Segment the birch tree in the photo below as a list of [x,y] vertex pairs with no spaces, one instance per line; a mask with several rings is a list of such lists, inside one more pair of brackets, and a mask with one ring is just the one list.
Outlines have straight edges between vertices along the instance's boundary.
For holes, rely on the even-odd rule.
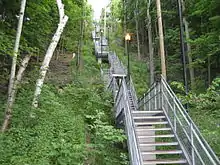
[[23,75],[24,72],[26,68],[31,57],[31,55],[26,55],[24,59],[22,61],[19,69],[17,73],[16,80],[14,81],[13,88],[12,87],[11,92],[8,98],[6,109],[5,117],[1,130],[2,132],[6,132],[5,131],[8,127],[10,120],[12,116],[12,108],[15,101],[18,85],[19,85],[22,79]]
[[40,74],[38,79],[37,79],[35,92],[34,94],[34,98],[32,104],[33,107],[37,108],[38,106],[39,97],[41,93],[41,91],[44,81],[47,71],[49,67],[49,64],[53,55],[55,49],[59,41],[61,35],[66,24],[68,20],[68,15],[67,17],[64,13],[64,6],[61,0],[56,0],[59,13],[59,23],[56,31],[48,48],[44,59],[41,66],[40,70]]
[[[21,3],[20,11],[19,15],[19,19],[17,29],[16,38],[13,53],[12,65],[11,68],[10,77],[8,89],[8,97],[7,106],[13,106],[9,104],[12,104],[14,97],[12,94],[12,92],[14,89],[14,84],[16,71],[16,67],[18,51],[19,47],[21,34],[22,30],[24,14],[25,10],[26,2],[26,0],[22,0]],[[5,117],[1,131],[4,132],[7,127],[12,115],[12,109],[10,108],[6,108]]]

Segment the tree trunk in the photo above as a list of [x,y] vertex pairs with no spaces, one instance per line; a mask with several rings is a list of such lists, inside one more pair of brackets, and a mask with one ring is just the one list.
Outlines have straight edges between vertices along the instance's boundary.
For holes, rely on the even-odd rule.
[[208,60],[207,58],[208,62],[208,85],[211,85],[211,62],[210,64],[211,58],[210,60],[211,56],[209,54],[208,56]]
[[[187,47],[187,53],[189,65],[189,71],[190,75],[191,87],[192,89],[195,88],[195,72],[193,66],[192,68],[192,63],[193,61],[191,55],[191,46],[189,42],[187,41],[190,39],[189,28],[189,24],[185,16],[185,14],[183,14],[183,23],[185,28],[185,32],[187,43],[186,41]],[[182,5],[183,13],[185,13],[185,5],[184,0],[181,0]]]
[[16,79],[14,83],[14,85],[11,91],[11,92],[10,96],[7,101],[7,105],[6,110],[5,117],[1,130],[3,133],[7,129],[10,122],[10,121],[12,114],[12,108],[15,101],[17,90],[17,88],[20,83],[24,72],[26,68],[31,57],[31,55],[26,55],[22,62],[17,74]]
[[164,44],[163,28],[162,19],[161,8],[161,4],[160,0],[156,0],[157,8],[157,15],[158,21],[159,37],[160,49],[161,65],[162,74],[166,81],[166,64],[165,59]]
[[152,39],[152,27],[151,22],[152,24],[151,20],[152,22],[151,18],[150,11],[151,0],[149,0],[148,3],[147,13],[148,25],[148,37],[149,51],[150,71],[150,84],[151,86],[154,82],[154,56],[153,58],[154,54]]
[[[33,107],[37,108],[38,106],[38,100],[41,93],[41,89],[43,85],[46,74],[49,67],[49,64],[55,49],[59,41],[61,35],[66,24],[68,20],[68,16],[64,15],[64,9],[61,0],[57,0],[57,4],[59,11],[60,16],[60,21],[58,25],[58,27],[47,50],[44,60],[40,69],[40,75],[36,83],[36,87],[34,97],[32,104]],[[63,10],[63,11],[61,11],[59,10]]]
[[77,64],[77,70],[80,70],[81,68],[81,60],[82,54],[83,42],[84,28],[84,11],[85,13],[84,8],[83,6],[82,14],[82,18],[80,22],[80,38],[78,44],[78,49]]
[[140,50],[140,46],[139,31],[139,23],[137,11],[138,11],[138,0],[136,2],[136,11],[134,12],[136,19],[135,18],[136,24],[136,29],[137,43],[138,58],[140,61],[141,57]]
[[[8,89],[8,103],[12,98],[13,100],[12,93],[14,87],[15,77],[16,67],[18,51],[20,42],[21,32],[22,32],[23,20],[25,9],[26,4],[26,0],[22,0],[21,2],[21,6],[19,15],[19,19],[17,28],[16,39],[13,52],[13,57],[11,69],[9,84]],[[8,125],[9,120],[11,119],[12,109],[6,108],[6,110],[4,122],[1,130],[4,132]]]
[[[126,0],[124,0],[123,6],[124,8],[124,37],[126,35],[127,31],[127,20],[126,22],[127,18],[127,5],[126,7],[127,3],[126,5]],[[128,51],[127,53],[127,48],[128,46],[126,40],[124,40],[125,48],[125,55],[127,55]]]
[[26,0],[22,0],[21,5],[19,17],[18,27],[17,28],[16,39],[14,48],[13,53],[13,59],[11,69],[10,79],[9,83],[8,92],[8,96],[9,98],[14,84],[15,78],[16,66],[18,51],[20,42],[21,32],[22,32],[23,20],[25,9],[26,4]]

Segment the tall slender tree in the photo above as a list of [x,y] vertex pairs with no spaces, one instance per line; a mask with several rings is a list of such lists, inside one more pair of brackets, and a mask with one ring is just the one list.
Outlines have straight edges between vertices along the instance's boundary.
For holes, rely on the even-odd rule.
[[135,11],[134,12],[135,16],[136,28],[137,44],[137,48],[138,58],[140,61],[141,57],[140,48],[140,44],[139,29],[139,18],[138,20],[139,16],[138,17],[139,9],[139,0],[136,0]]
[[46,74],[49,67],[49,64],[53,55],[55,49],[57,45],[64,28],[68,20],[68,15],[67,17],[64,13],[64,5],[63,5],[61,0],[57,0],[57,5],[59,12],[59,17],[60,17],[58,26],[56,31],[48,48],[44,59],[42,65],[40,69],[40,75],[38,79],[37,79],[35,92],[34,94],[34,98],[32,104],[33,107],[37,108],[38,106],[38,102],[39,98]]
[[149,59],[150,63],[149,61],[150,67],[150,84],[151,86],[154,82],[154,59],[153,54],[154,56],[154,51],[152,37],[152,21],[150,13],[151,0],[148,1],[147,14],[147,18],[148,22],[147,26],[148,32],[148,38],[149,54]]
[[156,0],[157,12],[158,23],[159,35],[160,52],[161,62],[161,68],[163,77],[166,79],[166,63],[165,58],[164,43],[163,25],[162,20],[161,4],[161,1],[160,0]]
[[5,114],[5,118],[3,123],[1,131],[4,132],[7,128],[12,115],[12,107],[11,109],[13,102],[14,98],[14,94],[13,96],[12,92],[14,89],[16,68],[17,58],[20,41],[20,40],[22,29],[24,17],[24,15],[26,4],[26,0],[22,0],[21,3],[20,11],[19,15],[19,19],[17,29],[16,37],[13,54],[13,58],[12,62],[10,78],[9,82],[8,93],[8,97],[7,106]]

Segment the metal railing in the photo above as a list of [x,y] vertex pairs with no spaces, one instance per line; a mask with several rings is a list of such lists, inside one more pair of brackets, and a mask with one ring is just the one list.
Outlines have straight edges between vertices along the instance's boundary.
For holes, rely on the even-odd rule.
[[157,109],[162,109],[164,112],[172,129],[189,164],[196,165],[219,165],[220,161],[204,138],[201,134],[199,130],[190,117],[183,106],[170,87],[163,77],[162,77],[160,82],[154,83],[152,87],[144,97],[139,100],[138,105],[140,110],[144,110],[149,111]]
[[131,93],[132,98],[134,102],[135,110],[137,110],[138,106],[138,100],[135,88],[134,89],[134,85],[131,76],[130,78],[130,82],[127,82],[127,85]]
[[[133,165],[142,165],[142,160],[140,152],[136,135],[134,121],[132,115],[132,109],[130,101],[129,103],[128,91],[129,93],[125,79],[123,78],[121,82],[120,86],[117,92],[115,99],[115,109],[116,119],[119,115],[119,114],[123,113],[124,117],[124,121],[125,131],[127,135],[127,142],[129,151],[130,163]],[[109,86],[109,87],[112,91],[116,89],[114,89],[115,78],[113,77]]]

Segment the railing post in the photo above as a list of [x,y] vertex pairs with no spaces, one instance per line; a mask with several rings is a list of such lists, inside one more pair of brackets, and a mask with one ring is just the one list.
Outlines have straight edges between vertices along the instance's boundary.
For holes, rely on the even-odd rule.
[[150,97],[150,94],[152,92],[148,93],[148,102],[147,100],[148,106],[148,111],[152,110],[151,109],[150,100],[151,95]]
[[163,109],[164,100],[163,97],[163,85],[162,81],[164,80],[161,80],[161,109]]
[[192,148],[191,152],[192,160],[192,165],[195,165],[195,159],[194,146],[194,141],[193,137],[194,139],[193,132],[193,126],[191,122],[190,125],[190,130],[191,138],[190,136],[191,140],[191,147],[192,145],[191,150]]
[[144,94],[144,98],[143,101],[144,103],[143,102],[144,108],[144,112],[146,109],[146,94]]
[[157,89],[155,85],[154,90],[154,110],[157,110],[157,98],[156,93],[157,95]]
[[159,82],[157,82],[158,94],[157,99],[158,97],[158,109],[161,108],[161,88],[160,90],[161,83]]
[[177,128],[176,124],[177,120],[176,122],[177,119],[175,118],[177,118],[176,113],[176,109],[175,98],[173,98],[173,102],[174,106],[173,104],[174,116],[174,130],[176,134]]

